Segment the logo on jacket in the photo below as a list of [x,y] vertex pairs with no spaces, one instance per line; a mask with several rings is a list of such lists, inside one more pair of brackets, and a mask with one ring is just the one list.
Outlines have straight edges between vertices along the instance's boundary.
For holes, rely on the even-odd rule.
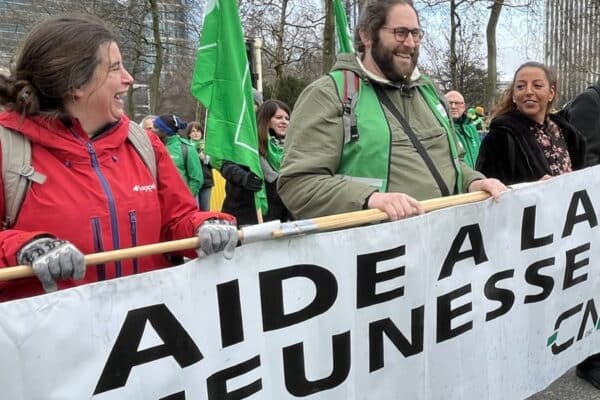
[[156,190],[156,185],[154,182],[153,184],[147,185],[136,185],[133,187],[133,191],[136,192],[151,192],[155,190]]

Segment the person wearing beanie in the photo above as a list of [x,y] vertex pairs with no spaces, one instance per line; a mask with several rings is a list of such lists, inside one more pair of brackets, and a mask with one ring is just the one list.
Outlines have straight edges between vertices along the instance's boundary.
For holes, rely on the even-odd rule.
[[187,127],[187,123],[176,115],[172,114],[162,115],[154,119],[153,123],[154,131],[165,145],[172,159],[180,174],[190,190],[195,199],[197,198],[204,181],[201,165],[194,146],[189,140],[178,135],[178,131]]

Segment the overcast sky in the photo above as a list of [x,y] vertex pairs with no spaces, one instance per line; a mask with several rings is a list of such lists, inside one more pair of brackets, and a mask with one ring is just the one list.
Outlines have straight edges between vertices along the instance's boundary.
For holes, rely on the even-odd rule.
[[[500,19],[497,29],[497,42],[498,50],[497,65],[501,80],[511,80],[514,72],[519,65],[526,61],[531,60],[543,62],[543,51],[544,23],[543,4],[535,10],[527,12],[522,8],[516,8],[504,7],[500,15]],[[428,38],[433,40],[436,47],[447,46],[447,39],[450,23],[448,6],[440,6],[436,9],[432,10],[423,7],[423,2],[416,0],[415,4],[420,13],[423,26],[427,33]],[[479,37],[480,53],[484,58],[487,53],[486,46],[486,27],[489,14],[489,9],[482,7],[476,12],[471,12],[465,24],[471,23],[479,29]],[[422,62],[427,62],[427,57],[424,53]],[[487,61],[483,59],[483,65],[487,66]],[[489,2],[481,2],[486,5]],[[515,0],[513,4],[520,0]]]

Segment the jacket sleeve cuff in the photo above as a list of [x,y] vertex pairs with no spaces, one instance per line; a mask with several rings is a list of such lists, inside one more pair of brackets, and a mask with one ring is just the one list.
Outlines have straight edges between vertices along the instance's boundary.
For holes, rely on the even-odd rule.
[[[4,243],[3,245],[6,256],[6,261],[8,261],[8,266],[13,266],[18,264],[17,257],[20,250],[28,243],[36,239],[43,237],[55,237],[54,235],[48,232],[38,231],[14,231],[13,229],[14,234],[7,238],[3,239]],[[3,233],[7,233],[11,231],[7,231]]]
[[192,224],[194,228],[194,233],[198,228],[198,227],[208,220],[212,219],[216,219],[225,220],[231,222],[232,224],[236,224],[236,219],[231,215],[226,213],[218,212],[197,212],[192,218]]
[[469,192],[468,191],[470,186],[474,181],[484,179],[486,178],[483,174],[477,171],[473,170],[469,173],[465,174],[463,184],[463,193]]

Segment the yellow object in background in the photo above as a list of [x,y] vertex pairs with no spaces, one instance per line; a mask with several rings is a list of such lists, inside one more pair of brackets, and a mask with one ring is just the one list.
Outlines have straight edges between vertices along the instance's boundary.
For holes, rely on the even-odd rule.
[[224,199],[225,199],[225,180],[220,173],[220,172],[215,169],[212,169],[212,173],[213,177],[214,185],[211,192],[210,203],[210,211],[221,211]]

